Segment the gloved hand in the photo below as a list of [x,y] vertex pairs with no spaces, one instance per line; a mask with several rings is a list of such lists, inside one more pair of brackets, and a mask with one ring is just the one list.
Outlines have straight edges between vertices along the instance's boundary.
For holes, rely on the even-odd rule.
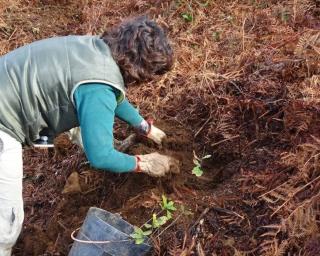
[[150,126],[150,130],[148,134],[147,135],[148,138],[152,140],[159,145],[161,144],[164,138],[166,138],[166,134],[163,131],[151,124]]
[[82,148],[83,148],[83,144],[81,135],[81,131],[80,127],[76,127],[74,128],[73,128],[67,132],[69,138],[72,143],[77,145],[81,147]]
[[152,140],[157,144],[159,145],[161,144],[163,139],[166,138],[166,134],[161,130],[153,125],[153,121],[151,120],[145,121],[147,120],[143,120],[141,123],[136,129],[137,130],[139,134],[143,135]]
[[154,177],[160,177],[170,172],[175,173],[179,173],[180,171],[179,165],[179,161],[171,156],[163,155],[160,154],[156,152],[151,154],[141,155],[137,156],[137,167],[136,172],[142,172]]

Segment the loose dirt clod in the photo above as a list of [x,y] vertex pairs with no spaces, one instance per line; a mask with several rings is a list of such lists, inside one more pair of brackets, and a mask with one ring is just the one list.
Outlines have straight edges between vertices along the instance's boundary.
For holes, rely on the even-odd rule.
[[62,194],[66,194],[77,193],[81,192],[81,189],[79,181],[79,174],[76,172],[72,172],[70,176],[69,176],[63,189]]

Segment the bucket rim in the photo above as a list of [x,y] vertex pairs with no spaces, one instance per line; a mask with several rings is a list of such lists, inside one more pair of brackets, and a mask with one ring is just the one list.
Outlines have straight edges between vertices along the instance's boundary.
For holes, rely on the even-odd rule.
[[[119,216],[121,220],[122,221],[129,226],[133,228],[135,226],[131,224],[123,219],[121,215],[119,214],[112,213],[106,210],[96,207],[90,207],[87,214],[87,216],[90,211],[96,211],[96,210],[101,212],[106,213],[113,215],[119,215]],[[130,235],[116,228],[108,223],[109,222],[104,221],[98,216],[97,216],[95,212],[94,214],[99,222],[103,223],[104,225],[106,224],[110,226],[118,232],[122,234],[130,240],[128,241],[133,241],[134,243],[134,239],[131,238]],[[153,247],[148,243],[144,242],[141,244],[148,247],[151,249]],[[80,228],[79,233],[80,233],[86,237],[88,239],[89,239],[83,232],[82,233]],[[136,244],[135,244],[135,245],[139,246]],[[91,241],[90,239],[89,241]],[[112,244],[112,241],[111,242]]]
[[[90,245],[100,249],[101,250],[102,250],[107,253],[110,254],[110,252],[106,251],[104,247],[103,249],[103,245],[102,243],[98,244],[93,242],[95,241],[90,240],[90,238],[86,236],[86,235],[82,233],[81,235],[86,239],[87,239],[87,242],[90,242],[85,244],[92,244]],[[152,248],[153,247],[147,244],[143,243],[143,244],[138,245],[134,244],[137,246],[143,245],[144,247],[145,254],[146,253],[148,253]],[[80,244],[83,243],[78,240],[74,240],[74,243],[78,243]],[[130,240],[125,241],[128,242],[130,242]],[[89,243],[92,242],[94,243]],[[125,242],[124,240],[123,242]],[[112,243],[111,241],[110,243]]]

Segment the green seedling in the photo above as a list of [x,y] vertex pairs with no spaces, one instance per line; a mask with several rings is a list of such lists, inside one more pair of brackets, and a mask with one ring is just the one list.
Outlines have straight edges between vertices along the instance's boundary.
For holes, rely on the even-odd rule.
[[177,210],[175,206],[174,207],[174,202],[167,199],[168,198],[164,195],[162,195],[162,201],[161,206],[162,210],[165,210],[166,212],[166,216],[169,221],[172,217],[172,212],[176,211]]
[[192,22],[193,21],[193,17],[192,14],[188,13],[182,13],[181,15],[183,19],[187,22]]
[[193,152],[194,154],[194,158],[193,161],[195,165],[193,169],[192,170],[192,174],[197,175],[195,176],[199,177],[203,175],[202,162],[205,159],[207,159],[211,157],[211,155],[205,155],[204,157],[200,158],[195,154],[195,152]]
[[134,227],[134,232],[129,236],[134,239],[136,244],[142,244],[145,240],[152,232],[152,230],[151,229],[144,231],[140,228],[138,227]]
[[158,217],[157,214],[153,213],[151,219],[142,226],[142,228],[136,227],[134,227],[134,232],[129,236],[134,239],[136,244],[140,244],[143,243],[148,236],[151,235],[154,230],[159,228],[164,225],[171,219],[172,219],[172,213],[177,210],[175,206],[173,201],[167,199],[166,195],[162,195],[162,200],[160,204],[162,211],[160,212],[166,211],[166,215]]
[[156,214],[153,214],[152,219],[152,228],[154,228],[155,229],[160,227],[164,225],[168,220],[169,219],[165,216],[162,216],[158,218]]
[[152,225],[148,223],[145,223],[143,226],[148,229],[151,229],[152,227]]

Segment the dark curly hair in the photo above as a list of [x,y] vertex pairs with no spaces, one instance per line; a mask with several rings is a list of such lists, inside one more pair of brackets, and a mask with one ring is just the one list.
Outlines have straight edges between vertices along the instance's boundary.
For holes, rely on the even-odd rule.
[[173,51],[163,30],[157,23],[149,19],[145,16],[141,16],[136,18],[125,21],[111,29],[103,33],[102,38],[107,45],[110,47],[113,57],[120,68],[121,71],[126,84],[144,81],[152,79],[156,75],[163,74],[171,69],[173,62]]

